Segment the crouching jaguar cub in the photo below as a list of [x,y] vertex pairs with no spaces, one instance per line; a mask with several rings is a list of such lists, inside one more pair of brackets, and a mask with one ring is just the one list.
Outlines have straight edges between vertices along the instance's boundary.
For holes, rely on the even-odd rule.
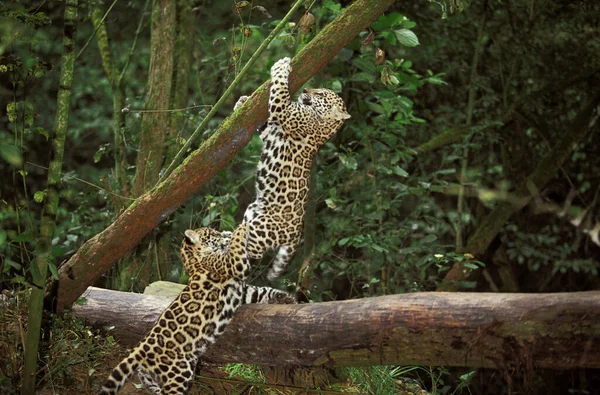
[[143,384],[154,394],[185,394],[189,389],[197,363],[206,350],[224,330],[239,306],[243,303],[296,303],[294,299],[285,292],[266,287],[256,287],[245,284],[245,279],[250,269],[246,251],[247,226],[241,225],[230,235],[225,233],[227,244],[221,240],[222,234],[209,228],[202,228],[195,230],[187,230],[181,250],[181,258],[190,277],[188,285],[162,314],[148,334],[113,371],[99,393],[104,394],[115,394],[136,371]]
[[[272,267],[267,276],[269,280],[275,279],[282,274],[300,242],[309,187],[310,172],[312,161],[320,147],[334,135],[346,119],[350,117],[341,98],[333,91],[326,89],[304,89],[296,102],[291,101],[288,83],[290,68],[290,58],[282,58],[271,67],[271,82],[269,102],[269,117],[265,128],[260,135],[263,147],[256,174],[256,199],[247,209],[244,216],[244,222],[249,226],[248,253],[251,259],[260,259],[269,250],[279,249]],[[243,95],[236,105],[236,109],[248,99]]]

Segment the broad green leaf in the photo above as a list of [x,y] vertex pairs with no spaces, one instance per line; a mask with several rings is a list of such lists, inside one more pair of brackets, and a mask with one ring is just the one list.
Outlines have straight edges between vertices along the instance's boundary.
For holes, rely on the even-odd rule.
[[82,297],[78,298],[76,302],[74,303],[78,305],[83,305],[87,300],[87,298],[85,297]]
[[406,29],[400,29],[398,30],[394,30],[396,37],[400,43],[401,44],[408,47],[414,47],[420,44],[419,43],[417,36],[410,30]]
[[376,244],[370,244],[370,247],[374,250],[380,252],[390,252],[387,249]]
[[384,114],[385,112],[385,110],[383,106],[377,103],[368,102],[366,103],[370,110],[380,114]]
[[338,241],[338,245],[341,246],[343,246],[347,244],[350,239],[351,238],[345,237]]
[[395,166],[393,169],[394,174],[395,174],[402,177],[408,177],[409,175],[405,170],[398,166]]
[[401,13],[393,12],[386,15],[380,16],[377,21],[372,24],[372,28],[377,31],[380,30],[384,30],[396,25],[400,24],[402,21],[406,19]]
[[8,266],[12,267],[17,270],[21,270],[22,266],[22,265],[8,258],[6,258],[5,263],[5,267]]
[[7,162],[11,165],[17,167],[21,167],[23,164],[23,159],[21,154],[19,150],[16,146],[9,144],[4,143],[0,143],[0,156]]
[[397,44],[397,40],[395,35],[394,32],[390,31],[385,31],[381,33],[382,38],[389,44],[391,45],[395,45]]
[[373,83],[375,80],[375,75],[373,74],[368,73],[364,72],[359,72],[351,76],[350,80],[352,81],[361,82]]
[[59,280],[59,276],[58,271],[54,263],[52,262],[48,262],[48,268],[49,268],[52,275],[55,280]]
[[336,79],[331,84],[331,88],[333,91],[338,93],[342,91],[342,85],[340,81]]
[[363,71],[369,73],[375,73],[376,71],[376,67],[372,59],[364,57],[355,58],[352,62],[354,66]]
[[351,169],[352,170],[356,170],[357,168],[357,162],[355,158],[340,154],[339,158],[340,158],[341,163],[347,168]]
[[33,242],[34,240],[33,234],[30,232],[24,232],[10,238],[14,242]]
[[432,234],[429,234],[422,239],[421,238],[421,243],[426,244],[432,243],[433,242],[437,240],[437,236],[436,236]]
[[46,190],[42,190],[44,191],[36,191],[34,194],[34,201],[38,203],[44,202],[43,201],[44,199],[46,194]]

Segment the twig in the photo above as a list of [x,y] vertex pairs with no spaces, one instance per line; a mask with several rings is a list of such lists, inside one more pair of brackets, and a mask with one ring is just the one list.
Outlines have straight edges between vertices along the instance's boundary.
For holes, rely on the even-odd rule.
[[133,55],[137,42],[140,33],[143,25],[144,17],[146,13],[147,8],[150,1],[146,0],[146,2],[139,21],[138,26],[135,33],[133,42],[131,48],[124,66],[116,82],[116,86],[119,87],[121,86],[124,76],[124,75]]
[[[75,176],[68,175],[64,173],[61,173],[61,176],[68,177],[76,180],[100,190],[119,198],[133,201],[136,199],[132,198],[123,196],[110,191],[98,185],[92,183],[83,179],[79,178]],[[47,167],[40,165],[32,163],[33,162],[26,161],[25,163],[35,167],[43,169],[47,171],[48,169]]]
[[174,109],[156,110],[132,110],[126,107],[121,110],[122,112],[127,113],[131,112],[134,113],[151,113],[170,112],[174,112],[183,111],[191,109],[206,107],[213,107],[210,105],[193,105],[195,106],[191,106],[183,108]]
[[115,5],[118,0],[114,0],[100,21],[100,22],[92,34],[88,39],[84,46],[81,49],[75,58],[76,59],[78,59],[83,52],[87,47],[95,36],[100,27],[104,22],[104,21]]

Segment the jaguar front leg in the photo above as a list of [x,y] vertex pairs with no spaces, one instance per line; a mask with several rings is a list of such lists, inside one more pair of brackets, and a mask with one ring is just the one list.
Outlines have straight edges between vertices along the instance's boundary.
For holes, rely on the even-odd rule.
[[284,121],[285,115],[291,104],[291,100],[288,83],[291,70],[290,64],[291,60],[288,56],[279,60],[271,67],[271,80],[269,102],[269,122],[281,124]]

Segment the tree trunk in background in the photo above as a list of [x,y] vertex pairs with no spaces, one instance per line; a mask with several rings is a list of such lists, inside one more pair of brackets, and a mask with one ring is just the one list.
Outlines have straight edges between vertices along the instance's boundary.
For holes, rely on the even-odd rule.
[[115,164],[113,178],[113,182],[110,189],[117,192],[118,196],[111,194],[111,201],[115,210],[114,215],[117,216],[121,211],[127,207],[128,203],[124,198],[130,197],[130,186],[125,172],[127,167],[126,154],[126,147],[124,142],[125,122],[125,115],[122,111],[125,101],[125,95],[123,85],[122,76],[118,75],[112,56],[106,26],[102,20],[104,12],[97,4],[92,11],[92,19],[96,32],[96,39],[102,59],[102,64],[111,85],[113,105],[113,134],[114,132],[112,152]]
[[[435,292],[394,295],[343,301],[294,305],[249,304],[241,307],[215,346],[208,349],[203,361],[220,364],[236,362],[272,366],[318,367],[327,369],[346,366],[399,365],[454,366],[480,367],[522,371],[526,374],[537,368],[565,369],[580,368],[600,368],[600,291],[547,294],[460,293]],[[122,344],[133,345],[145,336],[155,321],[174,297],[163,297],[89,288],[83,305],[73,305],[73,313],[95,326],[114,326],[112,333]]]
[[[548,182],[553,178],[574,148],[587,134],[590,129],[590,121],[600,103],[600,94],[589,100],[586,106],[582,109],[573,123],[565,132],[562,137],[540,162],[533,172],[524,180],[514,194],[518,199],[511,202],[500,202],[495,209],[480,222],[476,231],[469,239],[465,251],[479,258],[483,255],[493,240],[502,229],[508,219],[527,205],[531,198],[535,197],[544,186]],[[441,290],[459,290],[460,282],[468,280],[473,270],[465,266],[465,262],[457,262],[446,275],[440,287]]]
[[176,22],[176,7],[174,1],[164,0],[154,0],[152,7],[151,38],[151,55],[144,114],[142,119],[139,149],[136,166],[136,171],[133,188],[133,195],[137,198],[156,185],[163,164],[164,146],[168,126],[173,72],[174,62],[173,58]]
[[54,235],[56,215],[59,199],[59,184],[61,179],[65,142],[67,131],[74,65],[76,55],[74,50],[77,25],[77,0],[67,0],[65,4],[63,50],[61,61],[61,71],[58,89],[57,106],[57,111],[53,128],[52,159],[49,165],[47,187],[39,237],[36,241],[35,257],[31,267],[33,285],[29,304],[27,332],[27,337],[25,347],[25,358],[23,372],[23,384],[21,394],[26,395],[33,394],[35,390],[39,343],[47,272],[50,264],[54,265],[52,253],[52,240]]
[[[257,126],[267,118],[268,85],[266,82],[258,89],[244,106],[223,122],[212,136],[194,152],[162,182],[148,193],[135,201],[106,229],[89,240],[61,267],[57,293],[57,310],[59,311],[71,305],[85,290],[91,284],[129,250],[137,245],[144,236],[166,219],[224,166],[238,152],[249,142]],[[293,59],[293,71],[290,77],[290,89],[293,94],[303,84],[325,67],[328,62],[348,43],[391,5],[394,0],[356,0],[332,22],[325,26],[309,44]]]
[[[176,24],[176,2],[168,0],[153,0],[152,9],[151,34],[151,46],[150,63],[145,104],[145,111],[142,118],[140,140],[132,193],[133,197],[137,198],[156,185],[163,163],[167,130],[169,125],[172,89],[172,79],[174,67],[174,48]],[[149,284],[151,278],[160,277],[158,268],[159,262],[157,254],[157,234],[152,234],[147,236],[137,252],[120,267],[120,289],[128,290]]]
[[[196,17],[192,10],[192,5],[190,1],[178,1],[177,6],[177,32],[175,42],[174,59],[175,65],[172,91],[171,108],[176,109],[182,109],[187,107],[189,92],[189,82],[193,50],[194,36],[195,31],[194,24]],[[180,138],[185,125],[184,109],[170,114],[167,135],[165,154],[165,164],[169,164],[182,146]],[[171,256],[171,247],[172,227],[170,223],[163,227],[157,243],[158,279],[167,279],[172,267]],[[150,277],[151,282],[157,279]]]

